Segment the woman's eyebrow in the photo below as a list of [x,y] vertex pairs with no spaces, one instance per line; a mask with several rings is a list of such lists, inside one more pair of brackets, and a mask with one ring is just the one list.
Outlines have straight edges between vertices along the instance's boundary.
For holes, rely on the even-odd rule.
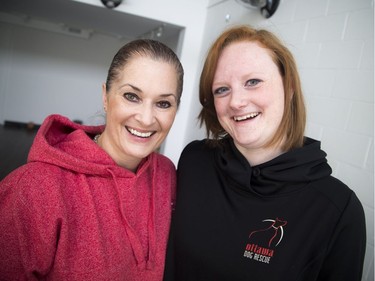
[[129,86],[130,87],[134,90],[140,92],[141,92],[143,91],[139,88],[129,83],[126,83],[122,85],[121,84],[121,88],[126,87],[124,86]]
[[[131,87],[134,90],[138,92],[144,92],[141,89],[129,83],[124,83],[126,84],[121,85],[121,88],[127,86]],[[161,94],[160,97],[165,98],[167,98],[171,96],[177,101],[177,98],[175,94],[171,93],[167,93],[165,94]]]
[[177,98],[175,94],[169,93],[167,94],[161,94],[160,97],[167,98],[171,96],[176,100],[177,100]]

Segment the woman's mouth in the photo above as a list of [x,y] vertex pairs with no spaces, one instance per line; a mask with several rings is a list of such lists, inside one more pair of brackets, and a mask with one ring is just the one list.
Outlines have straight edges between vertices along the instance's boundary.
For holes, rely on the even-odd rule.
[[256,117],[261,113],[259,112],[253,112],[255,113],[246,114],[248,115],[239,116],[235,116],[233,117],[234,121],[238,122],[246,120],[255,118]]
[[146,132],[141,132],[136,130],[132,128],[126,127],[127,131],[131,134],[138,137],[143,138],[148,138],[152,136],[155,132],[156,131]]

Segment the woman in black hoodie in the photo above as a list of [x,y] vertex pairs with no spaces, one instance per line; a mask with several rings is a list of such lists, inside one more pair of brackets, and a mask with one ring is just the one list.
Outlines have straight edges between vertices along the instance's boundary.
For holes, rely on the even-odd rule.
[[327,162],[326,153],[320,149],[320,142],[304,136],[306,116],[300,81],[295,61],[290,51],[271,32],[240,26],[225,31],[212,45],[205,62],[200,81],[200,101],[203,107],[199,116],[201,123],[206,126],[208,139],[191,142],[183,151],[178,166],[178,191],[176,207],[172,225],[164,280],[219,281],[261,280],[274,281],[360,281],[361,277],[366,243],[365,219],[362,205],[352,190],[331,175],[332,170]]

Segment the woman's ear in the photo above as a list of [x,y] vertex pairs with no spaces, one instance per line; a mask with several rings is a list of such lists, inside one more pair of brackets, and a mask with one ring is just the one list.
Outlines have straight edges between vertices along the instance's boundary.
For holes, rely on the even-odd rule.
[[107,94],[106,83],[103,83],[102,86],[102,98],[103,108],[106,113],[107,111],[107,107],[108,103],[107,98],[108,100]]

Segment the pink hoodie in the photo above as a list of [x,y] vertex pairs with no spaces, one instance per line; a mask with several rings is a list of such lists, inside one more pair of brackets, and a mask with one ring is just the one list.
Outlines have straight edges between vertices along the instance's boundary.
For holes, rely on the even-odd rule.
[[0,280],[110,280],[145,281],[162,280],[165,254],[171,215],[171,208],[175,195],[175,167],[169,159],[155,152],[142,162],[135,174],[117,165],[108,154],[92,141],[92,137],[104,128],[78,125],[59,115],[52,115],[47,118],[39,130],[29,154],[28,163],[8,175],[0,184]]

